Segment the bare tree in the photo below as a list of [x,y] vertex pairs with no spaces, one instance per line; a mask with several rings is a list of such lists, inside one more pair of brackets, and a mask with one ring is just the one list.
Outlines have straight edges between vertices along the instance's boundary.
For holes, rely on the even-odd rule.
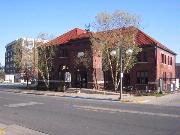
[[91,40],[93,47],[93,48],[95,52],[99,52],[102,58],[102,67],[104,71],[110,71],[114,88],[115,91],[117,91],[119,87],[119,86],[122,82],[120,78],[120,73],[128,73],[132,67],[136,64],[136,56],[141,50],[136,43],[136,40],[137,28],[139,25],[139,21],[137,16],[127,13],[129,12],[120,11],[116,11],[112,14],[105,12],[100,13],[96,15],[95,22],[94,21],[93,25],[97,32],[96,33],[92,33]]
[[39,38],[40,42],[36,42],[36,62],[35,66],[36,64],[36,69],[38,72],[40,76],[43,80],[43,82],[44,82],[47,89],[49,89],[50,85],[50,79],[52,71],[53,65],[53,58],[55,54],[55,47],[52,45],[50,46],[47,41],[50,39],[49,35],[45,33],[41,33],[38,36],[38,40]]

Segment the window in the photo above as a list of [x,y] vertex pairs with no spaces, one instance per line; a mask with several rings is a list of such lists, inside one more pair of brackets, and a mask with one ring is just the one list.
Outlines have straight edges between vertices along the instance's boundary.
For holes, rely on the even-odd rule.
[[68,53],[67,49],[60,49],[59,56],[62,57],[68,57]]
[[169,57],[168,55],[168,66],[170,64]]
[[147,54],[144,52],[140,54],[138,54],[137,58],[138,62],[147,62]]
[[166,64],[166,55],[164,55],[164,64]]
[[161,54],[161,63],[164,63],[164,54]]
[[170,65],[172,65],[172,57],[170,57]]
[[147,54],[145,53],[143,53],[143,62],[147,62]]
[[148,84],[148,72],[137,72],[137,83],[140,84]]

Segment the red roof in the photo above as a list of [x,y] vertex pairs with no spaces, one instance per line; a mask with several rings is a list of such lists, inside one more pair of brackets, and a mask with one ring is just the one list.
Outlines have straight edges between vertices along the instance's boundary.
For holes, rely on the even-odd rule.
[[137,44],[144,46],[142,45],[151,45],[149,44],[155,45],[160,48],[165,50],[173,54],[177,54],[171,50],[156,40],[143,32],[142,31],[138,29],[137,39],[136,43],[137,41]]
[[49,44],[54,45],[58,44],[62,44],[66,43],[72,39],[76,39],[79,35],[86,33],[87,32],[83,30],[78,28],[76,28],[72,30],[62,35],[61,35],[58,37],[50,41]]
[[[50,45],[55,45],[59,44],[58,45],[66,43],[71,40],[83,39],[84,38],[89,38],[91,34],[91,32],[87,32],[84,30],[77,28],[74,29],[54,39],[49,42]],[[177,54],[176,53],[169,49],[165,46],[159,42],[143,32],[141,30],[137,29],[138,31],[136,40],[137,44],[141,45],[139,46],[151,45],[149,44],[154,45],[167,51],[173,54]]]

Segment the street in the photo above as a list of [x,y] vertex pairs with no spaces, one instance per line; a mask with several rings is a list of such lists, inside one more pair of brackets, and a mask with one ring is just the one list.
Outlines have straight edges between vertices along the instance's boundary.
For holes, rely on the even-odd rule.
[[91,100],[69,98],[55,97],[26,94],[11,93],[7,92],[4,89],[0,91],[0,123],[6,124],[10,125],[13,124],[21,126],[50,135],[179,135],[180,131],[180,110],[178,106],[167,106],[135,104],[105,101]]

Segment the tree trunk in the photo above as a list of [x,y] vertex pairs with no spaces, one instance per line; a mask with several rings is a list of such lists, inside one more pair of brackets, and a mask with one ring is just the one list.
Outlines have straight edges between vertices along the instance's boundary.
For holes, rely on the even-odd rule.
[[48,75],[47,80],[48,78],[47,83],[47,88],[49,91],[50,80],[50,76],[48,71]]
[[98,89],[97,76],[96,71],[96,67],[94,70],[95,83],[95,89]]
[[26,74],[26,86],[28,89],[29,84],[28,86],[29,79],[27,71]]
[[29,87],[29,83],[28,85],[29,80],[30,79],[26,78],[27,82],[27,88]]
[[46,78],[45,77],[44,73],[39,69],[38,70],[40,73],[42,77],[43,81],[45,84],[46,88],[48,88],[48,83]]

